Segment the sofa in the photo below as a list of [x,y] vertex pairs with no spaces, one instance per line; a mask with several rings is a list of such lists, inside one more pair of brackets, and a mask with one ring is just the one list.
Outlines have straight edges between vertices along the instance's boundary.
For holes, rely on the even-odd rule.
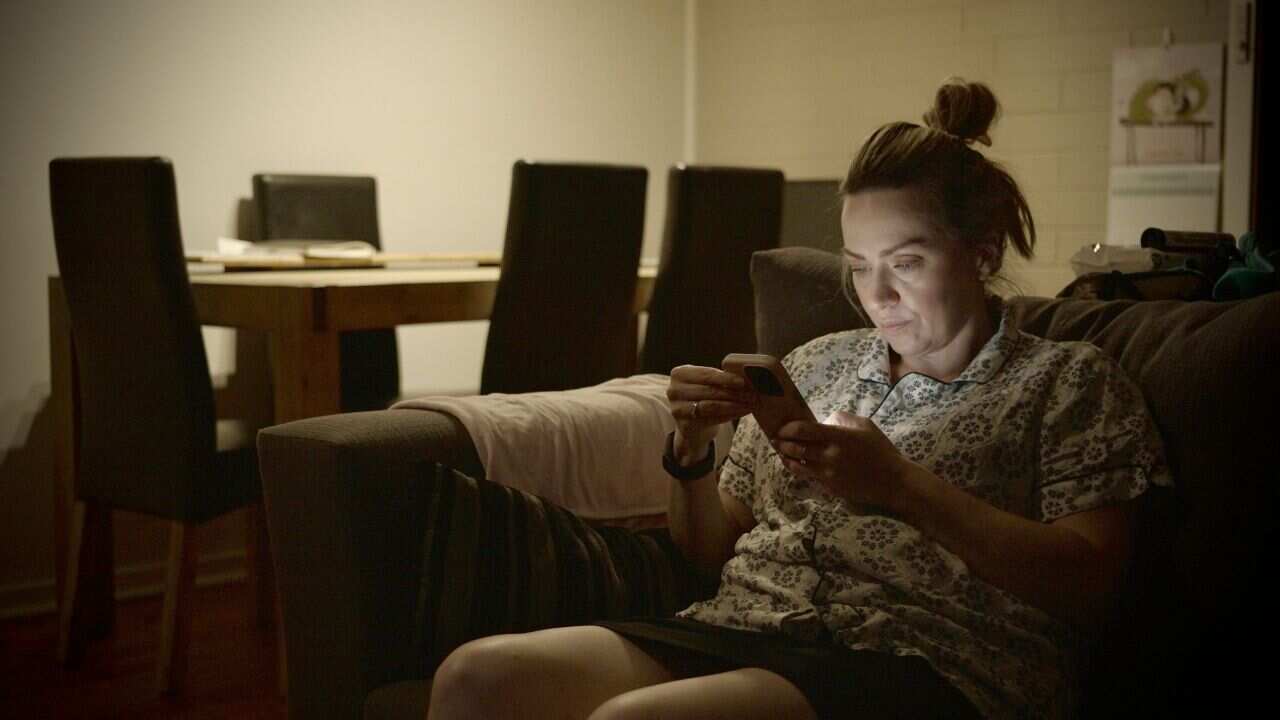
[[[715,589],[686,564],[662,527],[639,529],[588,522],[536,496],[488,481],[463,424],[446,414],[417,410],[384,410],[314,418],[267,428],[258,436],[260,462],[288,656],[289,711],[293,718],[422,718],[433,669],[451,649],[478,636],[637,614],[672,612]],[[1093,633],[1081,660],[1081,717],[1162,717],[1203,709],[1215,716],[1267,701],[1271,682],[1269,653],[1278,639],[1265,580],[1274,573],[1275,448],[1280,421],[1274,360],[1280,356],[1280,292],[1235,302],[1119,301],[1026,297],[1011,299],[1025,330],[1048,338],[1090,341],[1118,360],[1140,385],[1165,440],[1176,485],[1172,490],[1154,489],[1140,500],[1136,558],[1106,622]],[[804,247],[758,252],[751,261],[759,351],[780,355],[813,337],[862,323],[842,295],[839,256]]]

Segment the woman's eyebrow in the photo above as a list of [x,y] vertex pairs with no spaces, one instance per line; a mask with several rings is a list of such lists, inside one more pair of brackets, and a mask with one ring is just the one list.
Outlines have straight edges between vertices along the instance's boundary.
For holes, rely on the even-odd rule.
[[[912,237],[882,251],[878,254],[882,257],[898,252],[904,248],[913,245],[927,245],[927,239],[920,237]],[[848,248],[842,248],[842,252],[851,259],[866,259],[861,254],[850,251]]]

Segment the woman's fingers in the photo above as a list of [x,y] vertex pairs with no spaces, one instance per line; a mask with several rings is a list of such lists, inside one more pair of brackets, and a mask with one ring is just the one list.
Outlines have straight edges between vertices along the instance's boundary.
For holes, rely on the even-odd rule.
[[809,446],[805,444],[799,443],[793,441],[775,440],[773,443],[774,448],[778,453],[786,458],[794,459],[798,461],[803,460],[807,460],[810,453]]
[[835,446],[825,442],[800,442],[779,439],[773,442],[774,449],[785,459],[791,459],[804,466],[815,466],[821,464],[827,464],[833,460],[835,452]]
[[699,440],[709,439],[708,434],[721,424],[734,420],[750,413],[754,407],[755,395],[741,378],[715,368],[687,365],[673,369],[667,391],[667,396],[671,413],[682,436]]
[[669,388],[667,395],[669,403],[674,406],[679,403],[706,402],[713,401],[733,403],[750,406],[755,403],[755,396],[749,391],[730,391],[712,387],[702,386],[692,386],[680,388]]
[[817,482],[838,496],[859,504],[882,505],[889,502],[908,462],[877,426],[865,417],[849,415],[840,419],[841,425],[794,421],[783,426],[771,441],[786,468],[794,474]]
[[744,379],[737,375],[717,368],[691,365],[681,365],[672,370],[671,377],[674,382],[708,385],[716,385],[728,388],[746,388],[747,384]]
[[752,392],[748,384],[739,376],[714,368],[685,365],[673,369],[668,390],[670,396],[673,392],[679,396],[671,399],[690,399],[679,395],[703,393],[719,394],[728,397]]
[[832,442],[851,430],[856,432],[858,428],[846,426],[838,426],[815,422],[797,420],[793,420],[780,427],[777,433],[777,439],[806,443],[825,442]]
[[[750,413],[753,408],[753,404],[730,400],[697,400],[689,403],[690,409],[690,419],[705,420],[714,420],[718,422],[722,422],[738,418]],[[696,416],[694,415],[693,406],[696,402],[697,407]]]
[[[687,408],[687,415],[695,419],[714,416],[738,417],[746,413],[755,400],[755,394],[742,379],[735,375],[712,368],[693,366],[681,366],[673,370],[667,392],[668,401],[677,415],[677,408],[683,406]],[[748,407],[746,411],[739,412],[741,408],[726,408],[725,403]],[[698,411],[695,416],[692,405],[698,402]]]

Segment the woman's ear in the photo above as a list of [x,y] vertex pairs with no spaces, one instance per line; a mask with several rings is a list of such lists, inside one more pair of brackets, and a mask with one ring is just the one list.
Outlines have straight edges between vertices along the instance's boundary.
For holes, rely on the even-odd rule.
[[989,241],[976,246],[973,255],[979,278],[985,281],[998,271],[1001,265],[1001,250],[999,242]]

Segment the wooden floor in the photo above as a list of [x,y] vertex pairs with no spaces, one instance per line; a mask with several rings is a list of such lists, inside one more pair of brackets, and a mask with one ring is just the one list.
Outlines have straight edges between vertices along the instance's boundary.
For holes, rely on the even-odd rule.
[[155,679],[161,599],[157,597],[118,602],[115,632],[89,646],[82,668],[64,671],[56,661],[57,615],[0,621],[0,716],[11,718],[257,718],[286,718],[286,703],[276,692],[275,630],[259,628],[252,618],[249,584],[240,582],[196,589],[187,692],[179,698],[162,697],[156,690]]

